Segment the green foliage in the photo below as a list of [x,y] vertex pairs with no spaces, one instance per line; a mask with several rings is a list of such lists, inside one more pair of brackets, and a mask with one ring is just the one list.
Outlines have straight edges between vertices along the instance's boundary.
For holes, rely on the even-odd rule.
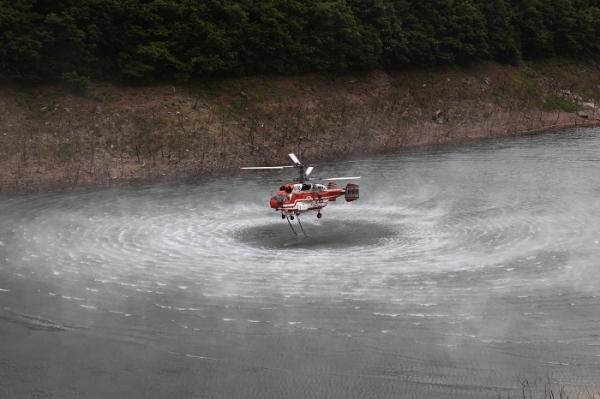
[[0,0],[0,78],[5,78],[26,81],[35,81],[42,78],[41,73],[43,68],[42,53],[45,44],[52,40],[51,36],[42,25],[43,17],[33,7],[35,0],[16,0],[9,3],[7,0]]
[[562,110],[566,112],[572,112],[576,111],[581,108],[577,106],[574,102],[566,98],[562,95],[558,93],[554,92],[550,92],[545,98],[541,108],[546,111],[553,111]]
[[508,0],[474,0],[474,4],[478,7],[482,14],[484,19],[484,23],[487,28],[487,43],[489,47],[488,54],[494,59],[505,63],[514,65],[518,64],[521,58],[521,54],[515,34],[516,30],[511,23],[514,17],[514,11]]
[[83,91],[90,88],[92,84],[90,78],[86,76],[79,76],[77,72],[71,71],[73,72],[66,72],[61,75],[61,79],[73,86],[77,91]]
[[205,0],[66,0],[52,2],[41,0],[0,0],[0,79],[29,82],[65,80],[78,87],[86,87],[93,80],[119,80],[130,84],[170,80],[186,81],[193,78],[212,75],[231,76],[262,74],[284,74],[321,71],[365,70],[388,67],[453,65],[487,58],[516,65],[524,59],[600,51],[600,3],[596,0]]

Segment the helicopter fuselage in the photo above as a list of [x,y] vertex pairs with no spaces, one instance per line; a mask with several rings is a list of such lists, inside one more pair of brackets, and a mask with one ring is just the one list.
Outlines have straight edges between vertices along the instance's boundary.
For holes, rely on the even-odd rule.
[[[314,166],[301,163],[294,153],[290,153],[289,156],[295,165],[279,166],[259,166],[241,167],[241,169],[268,170],[274,169],[293,168],[298,169],[299,177],[293,181],[282,185],[279,190],[274,194],[270,200],[270,207],[281,212],[281,217],[288,220],[288,223],[301,213],[316,210],[318,219],[322,217],[321,211],[329,202],[334,201],[339,197],[344,195],[347,202],[349,202],[359,199],[359,189],[358,185],[351,183],[342,188],[338,188],[334,180],[350,180],[359,179],[361,176],[347,177],[325,178],[319,178],[314,180],[329,181],[327,185],[316,183],[308,183],[310,174],[314,168]],[[296,233],[290,222],[290,226],[296,235]],[[298,222],[303,230],[298,217]]]
[[345,195],[346,201],[350,202],[359,198],[358,191],[358,185],[354,184],[349,184],[345,187],[339,189],[333,181],[327,185],[311,183],[303,182],[305,183],[288,183],[281,186],[279,191],[270,199],[270,206],[277,211],[281,211],[282,215],[287,214],[297,214],[314,210],[318,211],[318,215],[320,218],[320,210],[326,206],[331,201],[335,201],[339,197]]

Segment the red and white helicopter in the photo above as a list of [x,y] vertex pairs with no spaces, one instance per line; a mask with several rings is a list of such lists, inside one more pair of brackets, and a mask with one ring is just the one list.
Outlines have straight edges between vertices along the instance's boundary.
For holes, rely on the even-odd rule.
[[240,169],[251,170],[261,170],[291,168],[297,168],[299,172],[299,177],[288,183],[283,184],[270,200],[270,206],[277,211],[280,211],[282,219],[287,219],[293,232],[297,235],[290,221],[296,216],[299,224],[304,234],[306,235],[299,218],[300,213],[311,211],[317,211],[317,219],[322,217],[321,210],[330,202],[336,201],[337,198],[344,195],[346,201],[349,202],[359,199],[359,185],[351,183],[342,188],[338,188],[334,180],[352,180],[361,178],[360,176],[348,177],[322,178],[314,178],[318,181],[330,181],[327,185],[316,183],[307,183],[314,166],[302,164],[293,152],[289,155],[295,165],[264,167],[243,167]]

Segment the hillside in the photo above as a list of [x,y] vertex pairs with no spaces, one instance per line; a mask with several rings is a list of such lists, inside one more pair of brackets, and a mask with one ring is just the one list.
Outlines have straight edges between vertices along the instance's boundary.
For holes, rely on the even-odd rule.
[[184,84],[129,87],[97,84],[84,90],[64,86],[22,87],[4,85],[0,94],[0,193],[15,193],[130,184],[138,182],[195,180],[234,174],[239,165],[270,165],[287,163],[287,153],[294,152],[306,162],[324,162],[402,150],[407,148],[453,144],[468,140],[503,137],[600,124],[600,111],[596,105],[600,95],[600,73],[598,56],[573,59],[556,59],[525,63],[518,67],[485,62],[469,66],[415,71],[378,71],[360,74],[315,74],[281,77],[212,78]]

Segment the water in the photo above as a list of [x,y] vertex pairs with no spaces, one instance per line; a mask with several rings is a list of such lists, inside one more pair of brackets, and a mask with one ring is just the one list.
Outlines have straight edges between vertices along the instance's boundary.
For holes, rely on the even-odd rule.
[[361,200],[351,203],[339,202],[326,207],[320,221],[312,213],[301,218],[309,237],[296,236],[266,202],[277,185],[269,182],[285,172],[247,173],[247,177],[194,185],[160,186],[0,199],[0,398],[186,398],[490,398],[518,396],[525,379],[534,390],[562,385],[572,394],[600,389],[600,297],[600,129],[483,143],[319,166],[314,174],[361,175]]

